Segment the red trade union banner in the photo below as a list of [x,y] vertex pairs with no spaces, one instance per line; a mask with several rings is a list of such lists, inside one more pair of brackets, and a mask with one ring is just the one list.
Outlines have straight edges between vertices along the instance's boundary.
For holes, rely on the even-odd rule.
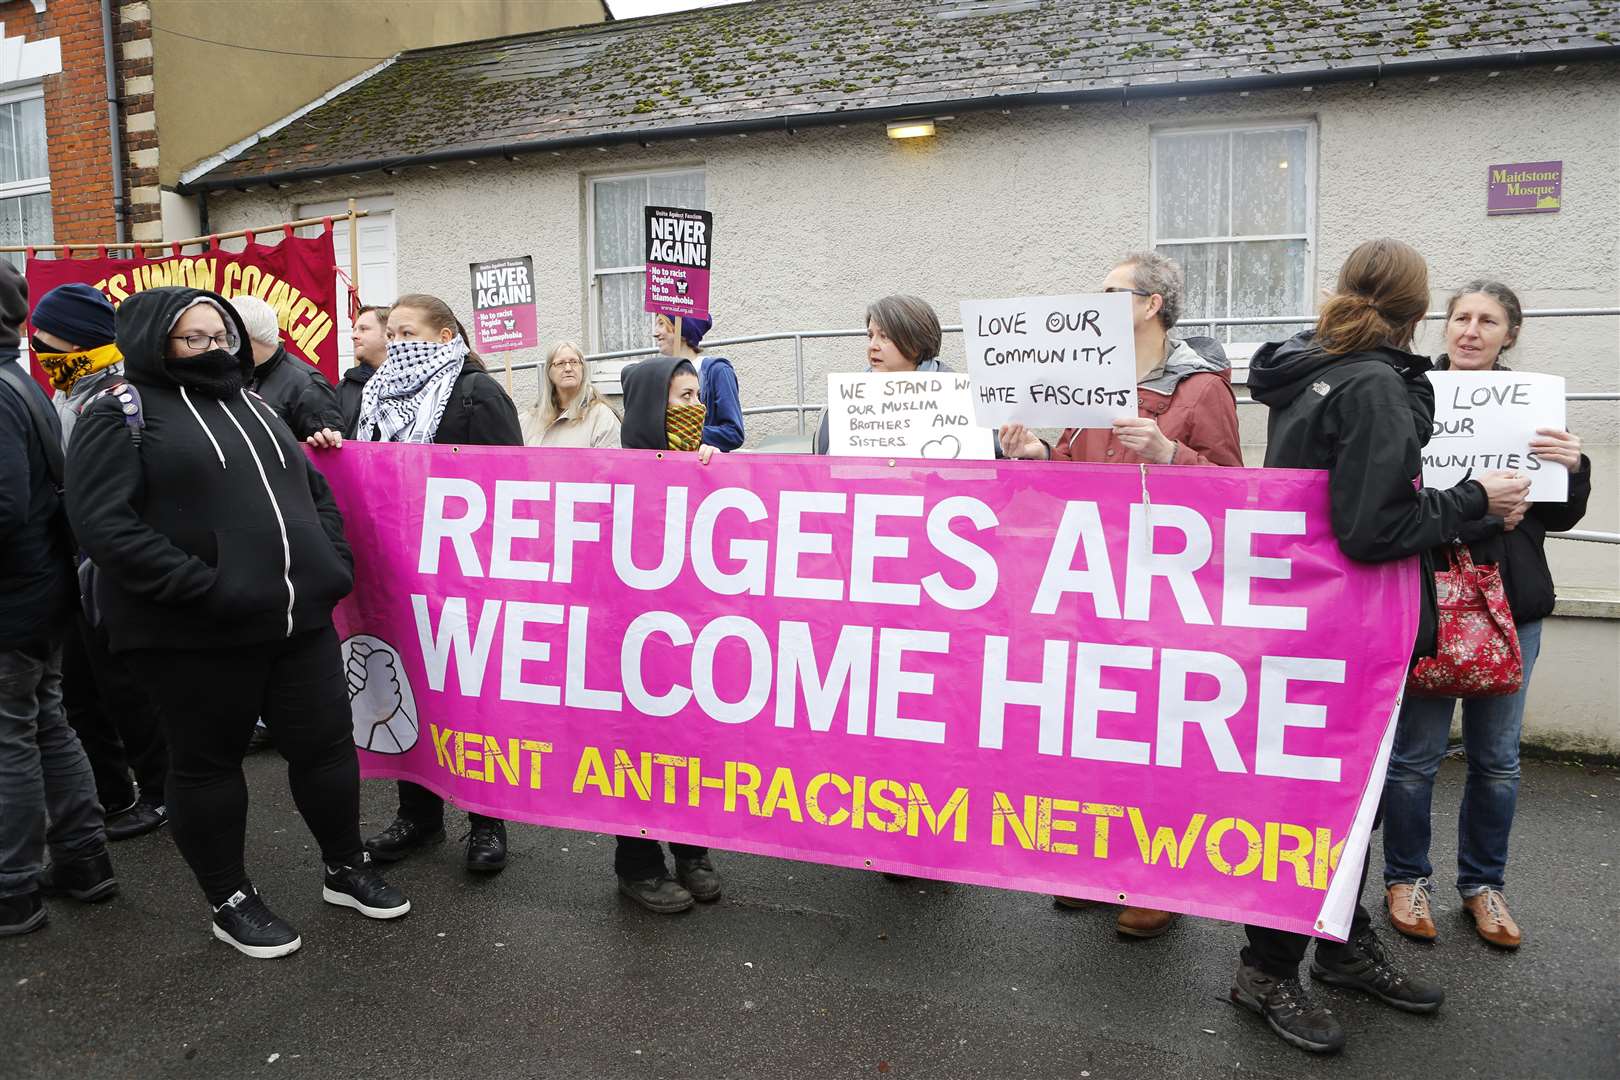
[[239,253],[214,247],[194,254],[180,254],[159,258],[42,258],[30,255],[25,266],[31,310],[52,289],[68,283],[88,283],[101,290],[115,306],[134,293],[160,286],[184,286],[210,290],[229,298],[245,294],[255,295],[276,309],[283,342],[290,354],[316,366],[334,385],[339,378],[336,327],[337,297],[331,229],[316,237],[288,237],[275,244],[250,243]]

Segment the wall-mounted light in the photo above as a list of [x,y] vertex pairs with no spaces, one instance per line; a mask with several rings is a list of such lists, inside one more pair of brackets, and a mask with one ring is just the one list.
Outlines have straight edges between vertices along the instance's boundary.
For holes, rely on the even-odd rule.
[[922,121],[904,121],[887,124],[887,134],[890,139],[907,139],[935,136],[935,124],[931,119]]

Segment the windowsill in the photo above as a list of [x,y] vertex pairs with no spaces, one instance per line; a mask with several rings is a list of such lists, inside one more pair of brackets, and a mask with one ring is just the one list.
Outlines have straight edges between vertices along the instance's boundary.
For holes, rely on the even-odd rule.
[[1552,616],[1570,618],[1620,619],[1620,592],[1604,589],[1569,589],[1561,590]]

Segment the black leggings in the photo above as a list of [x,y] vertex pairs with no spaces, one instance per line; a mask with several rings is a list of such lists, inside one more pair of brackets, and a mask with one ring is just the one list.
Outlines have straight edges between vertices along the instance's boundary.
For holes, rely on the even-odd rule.
[[363,849],[359,829],[359,773],[346,683],[336,631],[329,625],[279,641],[225,649],[197,650],[141,650],[130,657],[157,702],[168,739],[171,760],[166,800],[177,844],[212,905],[219,906],[247,881],[243,849],[249,792],[240,766],[257,719],[262,717],[288,767],[288,780],[294,800],[328,864],[353,863]]
[[[444,800],[430,789],[408,781],[398,781],[399,802],[397,816],[425,829],[436,830],[443,827]],[[473,825],[498,823],[500,819],[469,812],[469,820]]]
[[150,800],[162,801],[166,787],[168,754],[157,711],[143,683],[131,674],[126,658],[109,653],[103,633],[91,627],[81,616],[63,644],[63,696],[67,719],[79,737],[94,774],[99,799],[109,814],[129,807],[136,796],[130,773]]

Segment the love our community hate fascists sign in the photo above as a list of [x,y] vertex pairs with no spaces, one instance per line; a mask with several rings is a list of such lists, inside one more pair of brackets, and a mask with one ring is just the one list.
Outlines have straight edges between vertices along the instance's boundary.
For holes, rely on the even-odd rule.
[[972,378],[977,422],[990,429],[1010,422],[1053,427],[1108,427],[1114,418],[1137,416],[1134,334],[1129,293],[961,301],[960,308],[967,369]]
[[533,823],[704,843],[719,848],[1152,906],[1343,938],[1348,926],[1416,624],[1416,562],[1373,565],[1345,560],[1330,532],[1325,473],[1156,468],[1145,499],[1140,471],[1051,464],[726,456],[703,468],[693,456],[653,452],[351,444],[311,455],[331,483],[356,552],[356,590],[337,610],[364,773],[420,782],[469,809]]

